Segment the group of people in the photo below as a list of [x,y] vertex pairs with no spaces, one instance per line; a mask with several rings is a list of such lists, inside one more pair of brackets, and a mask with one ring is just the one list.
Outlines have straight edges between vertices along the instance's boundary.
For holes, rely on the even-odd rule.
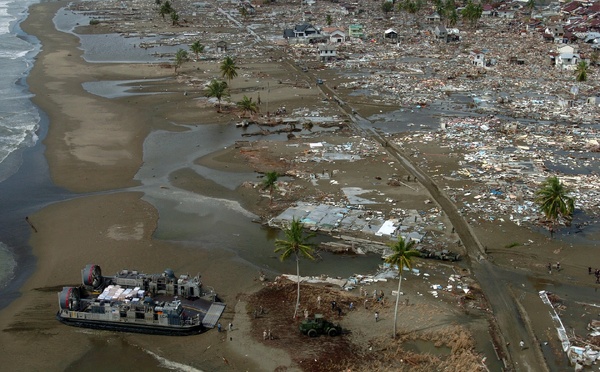
[[263,333],[263,340],[273,340],[274,338],[274,336],[272,334],[270,329],[268,330],[264,330]]
[[[548,269],[548,271],[551,275],[553,266],[551,263],[548,263],[547,267]],[[557,262],[556,265],[556,270],[559,271],[561,270],[561,267],[560,262]]]
[[[594,274],[596,278],[596,283],[600,284],[600,269],[595,269]],[[591,275],[592,273],[592,267],[588,267],[588,274]]]
[[[372,298],[373,302],[384,302],[384,294],[383,290],[377,291],[375,288],[372,293]],[[367,300],[369,295],[367,290],[362,287],[360,287],[360,296],[364,296]]]
[[[588,275],[592,275],[592,273],[595,275],[597,284],[600,284],[600,269],[595,269],[593,272],[592,267],[588,267]],[[548,263],[547,267],[550,274],[552,273],[553,265],[550,263]],[[556,270],[560,272],[561,268],[560,262],[557,262],[555,266]]]

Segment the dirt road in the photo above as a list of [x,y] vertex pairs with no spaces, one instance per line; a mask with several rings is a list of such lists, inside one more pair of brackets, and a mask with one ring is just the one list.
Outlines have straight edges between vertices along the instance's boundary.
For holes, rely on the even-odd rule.
[[[319,86],[326,95],[332,96],[338,104],[341,111],[351,118],[357,130],[381,143],[387,150],[389,154],[401,162],[407,171],[411,172],[428,191],[439,206],[447,215],[460,239],[468,256],[468,263],[487,298],[497,332],[496,338],[496,346],[500,357],[508,370],[529,371],[548,371],[548,368],[528,322],[527,315],[522,313],[506,282],[502,278],[496,266],[487,260],[485,250],[455,205],[438,187],[427,174],[409,160],[402,150],[375,131],[363,129],[373,127],[368,120],[359,116],[358,112],[338,97],[332,89],[323,84]],[[525,349],[520,346],[520,340],[525,344]]]

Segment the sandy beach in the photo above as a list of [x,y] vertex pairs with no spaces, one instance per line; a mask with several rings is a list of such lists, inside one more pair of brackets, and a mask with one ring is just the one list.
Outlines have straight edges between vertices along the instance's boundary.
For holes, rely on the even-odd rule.
[[[406,187],[392,187],[384,181],[393,178],[404,180],[410,174],[385,148],[353,131],[345,115],[323,90],[314,88],[312,75],[304,75],[274,50],[271,56],[253,56],[241,62],[240,77],[232,82],[231,103],[258,94],[271,110],[285,106],[288,112],[306,107],[336,118],[334,123],[286,140],[286,131],[264,140],[261,136],[242,137],[218,150],[194,158],[163,176],[158,159],[155,165],[144,159],[144,142],[155,132],[194,133],[199,125],[223,125],[223,134],[242,119],[236,110],[220,112],[205,99],[203,82],[219,76],[219,60],[202,60],[185,63],[177,72],[158,63],[85,63],[77,36],[55,30],[52,18],[67,2],[34,4],[21,28],[40,39],[43,48],[27,80],[37,105],[49,116],[50,126],[44,142],[52,181],[78,196],[49,206],[28,217],[37,230],[29,240],[36,258],[35,271],[21,289],[22,296],[0,312],[0,357],[6,370],[53,371],[90,369],[111,370],[111,363],[99,360],[113,358],[120,367],[150,370],[168,369],[167,359],[176,369],[194,368],[207,371],[337,370],[340,358],[316,362],[329,347],[340,347],[339,354],[355,353],[364,360],[348,358],[347,367],[358,366],[356,370],[368,370],[367,361],[381,370],[400,369],[435,368],[410,353],[406,363],[392,368],[370,351],[379,350],[384,357],[401,346],[386,339],[393,313],[393,302],[363,304],[363,296],[320,286],[306,286],[304,304],[311,314],[322,312],[334,318],[336,314],[326,309],[333,298],[344,304],[344,314],[335,319],[353,332],[338,345],[322,338],[308,346],[297,333],[297,322],[292,320],[289,283],[278,277],[275,267],[268,272],[268,282],[259,281],[259,267],[227,247],[217,249],[203,242],[178,241],[177,233],[160,232],[165,239],[155,238],[161,219],[167,220],[149,200],[149,193],[186,192],[246,210],[248,221],[276,215],[298,200],[335,201],[344,198],[339,184],[372,190],[369,196],[380,201],[386,214],[397,208],[423,210],[432,200],[426,189],[415,180]],[[198,336],[179,338],[102,332],[68,327],[55,320],[58,291],[65,285],[78,285],[80,270],[88,263],[98,263],[106,273],[132,267],[150,273],[163,271],[168,266],[178,273],[201,273],[206,285],[214,286],[227,306],[220,323],[235,325],[231,332],[210,331]],[[533,340],[549,345],[526,353],[554,354],[561,346],[551,334],[551,318],[534,315],[547,312],[534,294],[548,283],[557,288],[592,290],[587,272],[592,245],[567,243],[513,224],[500,224],[480,219],[471,226],[492,262],[513,280],[507,285],[523,309],[524,323]],[[455,340],[475,339],[463,345],[471,369],[479,366],[482,355],[494,355],[488,331],[491,316],[483,293],[476,291],[465,306],[463,294],[451,293],[440,298],[428,294],[432,285],[459,274],[473,288],[479,288],[466,262],[440,265],[419,259],[416,267],[425,275],[407,274],[406,291],[412,302],[401,309],[403,322],[400,326],[405,341],[430,331],[422,338],[448,346],[432,334],[437,331]],[[309,153],[307,142],[366,145],[362,160],[326,165],[291,161]],[[162,94],[104,98],[84,90],[83,82],[161,79],[140,85],[140,90]],[[452,169],[458,166],[449,149],[443,149],[433,144],[410,146],[423,155],[424,169]],[[256,175],[271,171],[300,176],[282,187],[272,203]],[[437,213],[430,224],[446,227],[434,231],[445,244],[461,250],[447,216]],[[309,176],[334,171],[337,183],[320,181],[317,188]],[[397,279],[391,279],[375,287],[389,294],[396,288]],[[354,107],[365,116],[380,109],[368,102]],[[252,319],[253,310],[264,305],[272,311],[270,315]],[[218,180],[245,178],[249,179],[233,188]],[[264,328],[273,329],[278,339],[265,341],[262,336]],[[562,262],[561,272],[547,273],[547,263]],[[280,83],[294,74],[302,86]],[[505,340],[510,353],[518,353],[516,341]],[[194,167],[212,170],[211,176],[201,176]],[[381,313],[381,321],[373,326],[374,310]],[[276,128],[265,125],[242,133]],[[514,242],[528,242],[517,249],[508,246]],[[199,144],[182,152],[196,154]],[[340,255],[340,265],[354,258]],[[322,295],[324,306],[317,306],[315,298]],[[173,140],[167,144],[175,148],[184,145]],[[277,261],[273,252],[263,262]],[[358,310],[349,312],[349,303],[357,304]],[[223,242],[245,238],[228,236]],[[267,305],[269,298],[284,301]],[[478,187],[465,181],[464,189]],[[82,27],[81,32],[100,32]]]

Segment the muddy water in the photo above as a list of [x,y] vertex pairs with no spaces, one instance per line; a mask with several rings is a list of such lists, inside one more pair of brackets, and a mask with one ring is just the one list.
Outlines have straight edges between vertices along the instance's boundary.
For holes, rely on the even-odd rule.
[[[194,165],[194,160],[228,146],[241,139],[241,130],[233,126],[213,125],[201,125],[184,132],[174,132],[158,131],[151,134],[147,139],[144,146],[144,164],[135,177],[144,185],[136,189],[145,192],[144,198],[158,209],[160,217],[155,237],[160,239],[180,242],[196,246],[200,249],[215,249],[233,252],[244,261],[260,269],[274,273],[295,273],[295,262],[280,262],[274,250],[274,239],[281,237],[278,231],[270,230],[255,222],[257,217],[241,208],[236,202],[204,196],[177,188],[170,183],[169,178],[170,174],[184,168],[190,168],[200,176],[210,180],[232,191],[245,181],[256,179],[256,173],[236,173]],[[320,259],[308,265],[302,265],[302,275],[325,275],[347,277],[355,273],[375,273],[382,259],[375,255],[344,257],[337,256],[327,253],[320,253]],[[320,236],[315,242],[332,239],[326,236]],[[275,140],[283,140],[283,136],[271,136]]]
[[434,343],[430,341],[420,340],[414,340],[406,342],[402,343],[402,348],[407,351],[424,354],[429,354],[435,356],[442,357],[442,358],[450,355],[451,351],[450,347],[444,346],[436,347]]

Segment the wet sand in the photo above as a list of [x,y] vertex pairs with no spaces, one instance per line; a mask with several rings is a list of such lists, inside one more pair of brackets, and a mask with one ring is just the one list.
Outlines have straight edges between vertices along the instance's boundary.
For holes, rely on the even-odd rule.
[[[140,348],[128,348],[133,359],[138,352],[146,364],[138,367],[142,369],[153,369],[157,361],[143,357],[145,349],[169,356],[186,365],[216,370],[224,365],[222,358],[226,357],[234,363],[236,356],[213,331],[193,339],[193,350],[213,349],[210,353],[190,355],[184,339],[122,334],[107,335],[101,332],[66,327],[55,320],[57,293],[63,285],[78,285],[80,269],[88,262],[99,262],[107,275],[124,267],[139,268],[147,272],[162,272],[167,264],[179,273],[200,271],[220,293],[231,293],[232,297],[224,296],[230,302],[223,319],[233,317],[235,292],[255,290],[256,284],[252,279],[257,272],[242,263],[231,260],[232,253],[191,249],[151,239],[158,220],[157,209],[140,199],[142,193],[122,192],[91,196],[84,193],[117,189],[137,185],[133,178],[142,162],[142,144],[150,130],[170,125],[164,122],[153,125],[151,106],[140,106],[136,100],[111,101],[86,93],[80,84],[85,81],[129,79],[172,76],[172,70],[141,65],[87,64],[82,60],[76,37],[55,30],[52,21],[54,13],[67,2],[35,4],[22,29],[42,40],[43,48],[28,79],[35,102],[50,118],[50,128],[44,142],[52,179],[58,185],[85,194],[68,201],[54,204],[29,217],[39,232],[33,234],[30,242],[37,260],[35,271],[21,289],[22,296],[2,310],[0,320],[3,368],[10,370],[64,370],[89,354],[98,344],[125,341]],[[245,357],[243,364],[257,367]],[[83,361],[75,365],[94,367]],[[260,364],[269,363],[261,358]]]

